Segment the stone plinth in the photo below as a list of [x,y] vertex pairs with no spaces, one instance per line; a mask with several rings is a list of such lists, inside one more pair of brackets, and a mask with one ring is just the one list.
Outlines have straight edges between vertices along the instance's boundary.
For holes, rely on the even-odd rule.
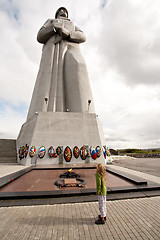
[[[51,145],[55,149],[59,146],[63,146],[63,151],[67,145],[73,150],[74,146],[78,146],[80,149],[84,144],[90,148],[90,146],[99,146],[102,148],[103,145],[106,145],[104,136],[102,128],[98,118],[97,118],[96,114],[88,113],[81,113],[59,112],[41,112],[39,113],[35,113],[33,117],[23,124],[17,140],[17,150],[24,145],[29,145],[29,150],[31,146],[36,146],[36,155],[32,159],[28,153],[27,157],[22,159],[23,160],[18,159],[18,162],[24,165],[39,164],[58,164],[60,161],[59,156],[56,158],[50,158],[48,155],[48,149]],[[101,157],[94,160],[88,156],[86,160],[82,160],[80,156],[77,160],[73,155],[70,163],[96,162],[106,163],[102,152]],[[46,153],[45,155],[41,160],[38,156],[38,149],[43,145],[46,149]],[[62,154],[61,164],[66,162]]]

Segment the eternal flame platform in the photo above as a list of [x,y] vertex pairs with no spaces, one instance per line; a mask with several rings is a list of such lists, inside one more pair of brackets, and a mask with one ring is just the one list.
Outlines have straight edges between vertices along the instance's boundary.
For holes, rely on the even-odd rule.
[[[9,200],[10,202],[6,201],[0,201],[1,204],[11,204],[10,200],[15,200],[13,199],[21,200],[21,204],[24,202],[29,204],[29,200],[34,199],[34,203],[41,203],[48,201],[54,203],[80,202],[87,201],[93,201],[97,200],[96,191],[96,184],[95,180],[96,164],[88,164],[66,165],[44,165],[28,167],[24,167],[24,169],[15,172],[0,178],[0,200]],[[115,166],[109,165],[105,168],[107,168],[107,200],[113,200],[118,199],[149,196],[150,194],[153,195],[153,190],[160,192],[160,184],[151,181],[135,175],[130,172],[123,171],[123,168],[120,167],[115,169]],[[79,174],[86,181],[86,185],[81,188],[77,187],[59,188],[55,185],[56,180],[58,180],[60,175],[66,171],[71,168],[72,167],[73,171]]]

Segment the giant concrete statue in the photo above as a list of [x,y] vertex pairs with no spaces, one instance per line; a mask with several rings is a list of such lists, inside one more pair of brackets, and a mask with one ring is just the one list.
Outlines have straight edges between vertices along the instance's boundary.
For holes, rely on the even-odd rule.
[[30,107],[28,115],[28,119],[32,117],[35,112],[51,111],[54,112],[79,112],[83,113],[88,111],[88,105],[90,102],[89,111],[94,113],[94,108],[90,86],[85,62],[82,55],[80,51],[79,44],[85,42],[86,38],[83,32],[68,19],[68,10],[62,7],[57,10],[56,14],[55,19],[48,19],[41,28],[38,33],[37,38],[38,42],[44,44],[43,46],[42,57],[39,71]]
[[[69,149],[68,145],[73,152],[74,147],[81,149],[82,147],[82,153],[86,154],[85,149],[89,150],[95,147],[102,148],[105,144],[105,140],[102,127],[95,112],[88,76],[86,65],[80,51],[79,44],[85,42],[86,39],[84,33],[76,26],[72,23],[68,17],[68,11],[63,6],[56,11],[55,19],[48,19],[38,32],[37,39],[43,45],[41,61],[37,78],[34,89],[26,122],[22,126],[17,141],[17,148],[18,162],[24,165],[41,164],[54,164],[63,163],[66,159],[63,152],[58,156],[54,158],[50,158],[48,152],[49,149],[54,148]],[[72,154],[72,158],[71,163],[80,163],[94,160],[87,154],[85,160]],[[20,154],[19,149],[23,150],[25,145],[28,149],[32,150],[31,155],[24,154]],[[38,153],[42,150],[47,152],[42,159]],[[95,161],[104,163],[105,160],[103,155]]]

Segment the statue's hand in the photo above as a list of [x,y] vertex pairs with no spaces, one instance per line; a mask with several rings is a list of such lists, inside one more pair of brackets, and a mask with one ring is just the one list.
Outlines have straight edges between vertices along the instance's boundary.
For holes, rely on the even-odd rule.
[[62,27],[61,32],[62,37],[65,38],[69,37],[69,32],[66,28]]
[[62,23],[57,21],[56,22],[55,21],[53,25],[57,32],[61,30],[62,28]]
[[62,27],[63,28],[59,27],[55,27],[57,33],[58,31],[59,35],[63,37],[64,38],[70,37],[69,36],[69,32],[66,28]]

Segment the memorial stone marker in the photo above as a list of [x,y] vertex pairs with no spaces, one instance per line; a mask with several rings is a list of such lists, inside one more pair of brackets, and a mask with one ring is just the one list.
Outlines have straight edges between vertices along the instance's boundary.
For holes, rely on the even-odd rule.
[[[38,32],[37,39],[39,43],[43,44],[42,55],[38,74],[33,93],[26,122],[22,126],[17,141],[18,162],[24,165],[41,164],[75,163],[96,161],[97,162],[106,162],[103,154],[96,159],[91,158],[90,149],[92,146],[102,148],[106,144],[102,128],[98,118],[95,112],[94,104],[85,62],[80,50],[79,44],[85,42],[86,38],[82,30],[73,23],[68,17],[68,12],[66,8],[62,7],[56,11],[55,19],[48,19]],[[27,144],[29,149],[34,147],[36,153],[31,158],[29,154],[24,154],[25,157],[19,159],[19,150]],[[77,158],[73,151],[76,146],[79,151],[84,146],[87,156],[84,161],[81,157],[81,153]],[[42,145],[45,149],[45,153],[39,158]],[[59,145],[62,151],[59,155],[56,150]],[[48,149],[52,149],[52,154],[48,154]],[[66,148],[65,157],[63,152]]]

